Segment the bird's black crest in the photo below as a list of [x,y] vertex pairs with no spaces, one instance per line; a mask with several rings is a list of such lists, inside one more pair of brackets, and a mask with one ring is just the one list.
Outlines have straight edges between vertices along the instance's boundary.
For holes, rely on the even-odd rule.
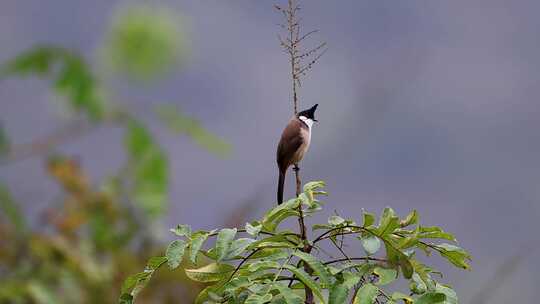
[[315,104],[314,106],[309,109],[302,111],[297,114],[298,117],[303,116],[304,116],[307,118],[311,119],[315,121],[317,121],[314,116],[316,110],[318,106],[318,104]]

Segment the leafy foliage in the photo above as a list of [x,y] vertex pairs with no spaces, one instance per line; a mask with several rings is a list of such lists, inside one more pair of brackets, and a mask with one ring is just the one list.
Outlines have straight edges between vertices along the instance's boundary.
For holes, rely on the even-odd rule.
[[228,156],[231,152],[231,146],[220,138],[206,130],[199,121],[184,114],[176,107],[169,105],[162,105],[156,109],[156,113],[172,132],[186,135],[193,139],[195,143],[196,143],[203,148],[219,156],[224,157]]
[[169,8],[161,8],[154,5],[140,4],[130,6],[119,11],[114,18],[110,30],[107,35],[105,46],[102,53],[108,64],[116,71],[121,72],[131,78],[146,80],[162,76],[181,63],[187,52],[187,40],[183,25],[178,21],[183,19]]
[[142,124],[135,120],[131,120],[128,125],[125,137],[125,144],[129,159],[129,167],[132,185],[132,191],[131,191],[134,201],[139,204],[149,217],[153,217],[161,215],[166,208],[167,201],[168,181],[168,162],[166,156],[159,146],[155,142],[152,136],[147,129]]
[[89,67],[81,56],[73,52],[66,49],[53,46],[39,46],[31,49],[19,55],[15,58],[4,65],[0,72],[0,77],[5,77],[13,74],[26,75],[38,75],[52,78],[54,87],[58,93],[66,97],[70,105],[74,110],[85,113],[88,117],[94,120],[101,119],[105,113],[104,103],[102,99],[95,79]]
[[[190,252],[190,262],[195,264],[197,256],[204,256],[206,263],[185,267],[184,271],[191,280],[209,285],[197,297],[197,303],[304,303],[306,289],[310,290],[320,303],[338,304],[350,301],[357,304],[394,303],[401,301],[408,304],[445,303],[457,303],[457,296],[451,288],[436,281],[433,275],[439,273],[417,259],[417,254],[436,252],[451,264],[464,269],[469,269],[470,255],[463,249],[447,242],[455,242],[454,236],[438,227],[428,227],[420,225],[418,212],[413,211],[404,218],[399,218],[392,208],[385,208],[377,222],[375,215],[364,211],[360,216],[364,222],[358,225],[354,220],[334,215],[328,219],[328,224],[316,224],[311,228],[319,234],[311,240],[303,240],[299,234],[280,228],[285,220],[303,215],[309,216],[322,209],[321,195],[327,195],[322,189],[324,182],[311,182],[306,184],[301,195],[271,209],[259,220],[247,223],[245,229],[227,228],[218,230],[193,232],[189,226],[181,225],[171,230],[179,238],[172,242],[165,256],[170,269],[176,269],[185,252]],[[346,253],[345,239],[359,242],[366,252],[364,256],[350,255]],[[392,283],[400,277],[409,282],[409,295],[392,289]],[[342,257],[325,259],[313,253],[317,252],[327,252],[329,246],[334,247]],[[139,288],[124,288],[121,298],[135,299]],[[130,276],[126,281],[131,282],[142,276],[144,272]],[[209,237],[216,239],[207,246],[203,246]]]

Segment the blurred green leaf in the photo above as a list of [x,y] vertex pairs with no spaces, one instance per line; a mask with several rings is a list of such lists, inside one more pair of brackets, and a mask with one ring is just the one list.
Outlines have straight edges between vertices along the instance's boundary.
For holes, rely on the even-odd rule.
[[10,143],[9,137],[5,131],[5,129],[1,123],[0,121],[0,157],[1,157],[9,151]]
[[125,137],[125,144],[130,160],[133,172],[133,194],[135,202],[146,211],[150,217],[155,217],[161,215],[167,207],[168,181],[168,162],[166,156],[160,148],[154,141],[147,129],[137,121],[131,119]]
[[6,218],[13,224],[17,232],[20,234],[24,233],[26,230],[26,223],[24,218],[20,212],[19,208],[14,200],[13,200],[9,191],[4,185],[0,184],[0,210],[4,213]]
[[177,107],[170,105],[161,105],[156,110],[157,114],[170,130],[179,134],[185,134],[195,141],[201,147],[221,157],[228,157],[230,154],[232,149],[230,144],[205,129],[199,121],[184,114]]
[[124,7],[113,16],[112,24],[106,38],[106,43],[102,53],[106,63],[116,71],[138,80],[149,80],[164,76],[174,68],[179,66],[186,57],[188,50],[187,39],[182,22],[182,17],[169,8],[145,4],[138,4],[128,7]]
[[26,75],[34,74],[40,76],[50,76],[53,78],[54,88],[62,95],[66,96],[72,108],[78,111],[86,113],[88,117],[94,120],[98,120],[103,117],[105,110],[103,100],[100,99],[98,87],[90,68],[79,55],[66,49],[52,46],[37,46],[19,55],[4,65],[0,71],[0,77],[4,77],[15,74]]

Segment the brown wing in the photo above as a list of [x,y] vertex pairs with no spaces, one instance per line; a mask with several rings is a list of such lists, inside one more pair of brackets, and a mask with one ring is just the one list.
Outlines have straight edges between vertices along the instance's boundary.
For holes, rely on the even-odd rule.
[[285,171],[291,164],[291,160],[295,152],[299,149],[303,142],[302,137],[300,133],[302,126],[302,122],[295,118],[293,118],[288,124],[282,133],[280,141],[278,145],[277,154],[277,163],[280,171]]

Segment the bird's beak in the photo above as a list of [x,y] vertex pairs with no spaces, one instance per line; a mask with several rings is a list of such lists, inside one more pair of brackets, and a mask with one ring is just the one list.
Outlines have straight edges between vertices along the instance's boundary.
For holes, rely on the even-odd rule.
[[318,120],[317,119],[313,119],[314,122],[318,122]]

